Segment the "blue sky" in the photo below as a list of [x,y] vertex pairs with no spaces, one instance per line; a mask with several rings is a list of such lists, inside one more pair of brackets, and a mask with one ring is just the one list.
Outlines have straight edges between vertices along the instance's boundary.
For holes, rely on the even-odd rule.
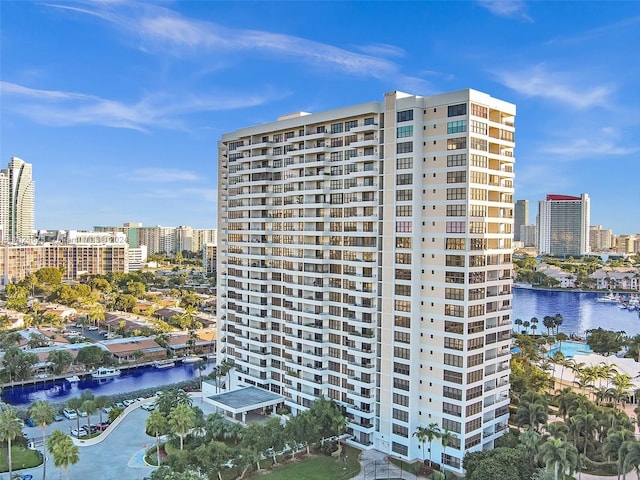
[[368,101],[381,101],[384,93],[395,89],[425,96],[470,87],[517,104],[516,199],[529,199],[534,222],[538,201],[548,193],[591,195],[591,222],[624,234],[640,231],[640,2],[532,2],[491,0],[472,2],[168,2],[143,3],[117,0],[61,2],[50,0],[45,2],[1,1],[0,166],[15,155],[34,165],[37,228],[81,228],[135,221],[148,225],[212,227],[216,225],[217,142],[221,134],[296,111],[316,112]]

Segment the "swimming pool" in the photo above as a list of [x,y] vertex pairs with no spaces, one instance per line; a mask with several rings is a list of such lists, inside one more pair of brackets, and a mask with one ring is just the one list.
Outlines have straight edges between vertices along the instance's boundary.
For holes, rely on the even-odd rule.
[[560,344],[559,342],[554,343],[551,348],[547,354],[547,356],[553,356],[556,352],[560,350],[566,358],[573,358],[577,354],[588,354],[592,353],[591,348],[585,343],[578,342],[572,341],[565,341]]

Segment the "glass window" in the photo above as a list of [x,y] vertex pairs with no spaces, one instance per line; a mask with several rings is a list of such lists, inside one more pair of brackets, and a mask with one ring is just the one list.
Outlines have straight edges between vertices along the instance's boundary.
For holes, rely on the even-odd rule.
[[397,122],[412,121],[413,119],[413,110],[407,110],[405,111],[401,111],[397,112]]
[[408,153],[413,152],[413,142],[401,142],[397,144],[397,153]]
[[397,138],[404,138],[413,136],[413,126],[411,125],[409,126],[405,126],[397,127]]
[[343,124],[341,123],[335,123],[331,125],[331,133],[339,133],[343,132]]
[[464,104],[460,104],[448,106],[448,117],[458,116],[462,115],[466,115],[467,111],[467,105],[463,103]]
[[413,168],[413,158],[411,157],[406,157],[404,158],[398,158],[396,161],[396,168],[399,169],[408,169]]
[[467,145],[465,137],[460,137],[456,138],[453,138],[447,139],[447,150],[465,149]]
[[467,124],[466,120],[460,120],[456,121],[448,122],[447,127],[447,133],[449,134],[466,132],[467,128]]

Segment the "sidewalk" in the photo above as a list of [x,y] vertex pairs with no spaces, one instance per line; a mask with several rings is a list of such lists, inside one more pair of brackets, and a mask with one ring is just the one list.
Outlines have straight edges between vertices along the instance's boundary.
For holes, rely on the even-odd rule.
[[361,466],[361,470],[359,474],[351,480],[381,480],[394,479],[415,480],[420,477],[408,472],[402,472],[400,468],[388,460],[388,456],[382,452],[375,450],[365,450],[360,454],[359,459]]

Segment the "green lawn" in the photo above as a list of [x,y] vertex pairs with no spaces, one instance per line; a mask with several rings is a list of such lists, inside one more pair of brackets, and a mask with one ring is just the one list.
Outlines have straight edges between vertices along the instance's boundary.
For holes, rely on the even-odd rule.
[[[14,471],[20,469],[34,467],[42,463],[40,457],[37,452],[22,446],[14,446],[12,449],[12,466]],[[8,472],[7,455],[6,446],[0,449],[0,472]]]
[[298,461],[278,467],[273,472],[259,476],[260,480],[344,480],[349,479],[357,475],[360,471],[360,466],[358,460],[359,450],[351,447],[345,447],[342,458],[338,460],[337,458],[322,456],[312,456],[310,459],[303,456],[298,456]]

